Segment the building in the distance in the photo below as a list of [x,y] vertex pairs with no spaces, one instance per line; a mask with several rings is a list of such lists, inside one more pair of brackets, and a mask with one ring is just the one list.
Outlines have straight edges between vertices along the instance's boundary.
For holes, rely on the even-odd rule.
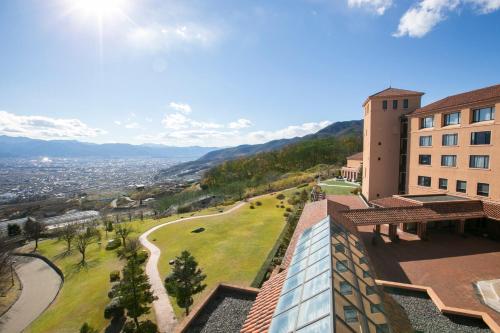
[[347,157],[347,162],[346,166],[341,169],[341,176],[346,179],[350,181],[357,181],[362,169],[363,159],[363,152],[360,152]]

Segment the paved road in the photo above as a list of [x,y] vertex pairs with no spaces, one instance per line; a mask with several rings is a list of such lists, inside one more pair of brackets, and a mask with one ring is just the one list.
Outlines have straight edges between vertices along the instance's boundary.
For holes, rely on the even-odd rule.
[[164,333],[168,333],[173,332],[177,322],[172,305],[169,299],[163,283],[164,282],[158,270],[158,263],[162,251],[146,238],[152,233],[159,229],[172,224],[190,220],[224,215],[233,212],[241,207],[246,203],[242,202],[222,213],[207,215],[203,215],[185,218],[161,224],[150,229],[141,235],[139,239],[142,245],[149,250],[150,256],[146,265],[146,274],[148,275],[154,294],[158,299],[152,303],[155,313],[159,332]]
[[16,302],[0,319],[0,332],[5,333],[18,333],[25,329],[28,325],[44,312],[44,311],[51,303],[55,299],[62,284],[62,281],[59,275],[43,261],[35,258],[17,257],[18,262],[15,268],[23,286],[21,294],[19,298]]

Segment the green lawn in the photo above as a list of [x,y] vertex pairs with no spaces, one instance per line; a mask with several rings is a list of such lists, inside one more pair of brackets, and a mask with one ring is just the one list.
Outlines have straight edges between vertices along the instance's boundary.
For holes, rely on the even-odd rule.
[[[182,250],[189,250],[196,258],[207,277],[206,281],[207,287],[204,293],[196,296],[195,303],[207,293],[218,283],[222,282],[246,286],[250,286],[277,240],[285,224],[283,214],[285,210],[275,206],[281,202],[271,195],[260,199],[262,206],[255,206],[255,209],[250,209],[250,203],[227,215],[214,217],[210,217],[167,226],[153,233],[149,237],[162,251],[159,267],[162,276],[166,276],[170,271],[169,260],[180,254]],[[182,317],[182,311],[177,306],[174,297],[171,300],[177,315]],[[206,228],[204,232],[198,233],[191,233],[192,230],[200,227]]]

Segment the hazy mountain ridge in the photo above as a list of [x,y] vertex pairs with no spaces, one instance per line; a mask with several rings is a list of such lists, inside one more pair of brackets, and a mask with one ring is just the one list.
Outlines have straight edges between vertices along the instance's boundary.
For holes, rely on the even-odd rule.
[[0,136],[0,157],[21,158],[54,157],[60,157],[75,158],[84,157],[129,158],[141,157],[168,158],[184,160],[190,160],[195,159],[218,148],[193,146],[191,147],[176,147],[160,145],[135,145],[118,143],[102,144],[87,143],[71,140],[54,140],[50,141],[18,137]]
[[180,175],[188,175],[195,174],[229,160],[246,157],[260,153],[274,151],[299,142],[310,139],[316,139],[328,137],[343,137],[351,135],[362,135],[363,127],[363,120],[353,120],[349,121],[336,122],[324,128],[313,134],[307,135],[303,137],[297,137],[289,139],[274,140],[266,143],[253,145],[243,145],[211,151],[194,161],[182,163],[161,171],[159,177],[172,177]]

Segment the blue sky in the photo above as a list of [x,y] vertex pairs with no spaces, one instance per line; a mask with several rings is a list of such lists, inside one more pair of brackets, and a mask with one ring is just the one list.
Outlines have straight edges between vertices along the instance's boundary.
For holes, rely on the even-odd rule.
[[181,1],[133,0],[25,0],[0,2],[0,134],[47,139],[74,139],[93,142],[161,143],[171,145],[229,146],[244,143],[259,143],[274,139],[311,133],[331,122],[362,118],[361,105],[366,96],[389,86],[425,91],[424,104],[451,94],[500,83],[500,0],[237,0],[185,0]]

